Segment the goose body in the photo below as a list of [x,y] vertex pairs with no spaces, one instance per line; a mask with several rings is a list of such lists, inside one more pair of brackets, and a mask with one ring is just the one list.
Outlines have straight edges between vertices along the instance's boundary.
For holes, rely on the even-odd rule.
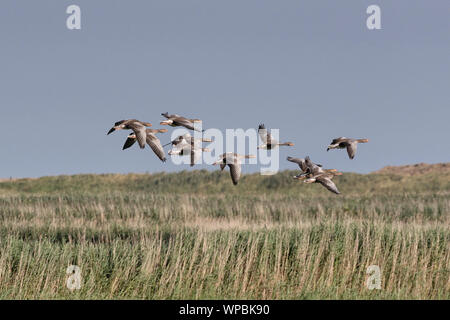
[[291,146],[295,145],[291,142],[287,142],[281,143],[274,139],[270,133],[266,129],[264,124],[260,124],[258,128],[258,133],[260,137],[263,142],[264,143],[256,148],[261,149],[263,149],[270,150],[280,146]]
[[141,149],[145,148],[146,140],[147,137],[146,128],[152,126],[151,124],[147,122],[143,122],[135,119],[130,119],[128,120],[121,120],[115,123],[113,127],[108,131],[107,135],[108,135],[115,131],[127,129],[128,130],[132,130],[136,136],[139,145]]
[[354,159],[356,152],[358,143],[366,143],[370,141],[367,139],[354,139],[342,137],[338,137],[340,138],[333,139],[329,146],[327,148],[327,152],[331,149],[347,149],[347,152],[350,159]]
[[167,113],[161,113],[161,115],[168,119],[161,122],[159,123],[162,125],[169,125],[173,127],[182,126],[190,130],[201,131],[199,132],[204,131],[197,128],[195,128],[194,124],[197,123],[202,122],[201,120],[197,119],[190,119],[180,116],[176,114],[170,115],[166,112]]

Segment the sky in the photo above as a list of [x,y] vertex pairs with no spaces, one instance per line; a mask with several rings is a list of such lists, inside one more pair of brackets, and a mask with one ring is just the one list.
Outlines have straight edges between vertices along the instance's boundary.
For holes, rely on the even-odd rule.
[[[117,120],[135,118],[152,123],[154,128],[161,128],[162,111],[203,119],[203,128],[257,128],[259,123],[279,129],[280,140],[291,141],[296,145],[280,149],[280,169],[297,169],[295,165],[284,160],[287,156],[300,157],[307,156],[328,168],[365,173],[390,165],[448,162],[450,158],[450,0],[347,1],[187,0],[135,0],[125,1],[103,0],[43,0],[37,1],[1,0],[0,8],[0,178],[34,177],[65,174],[91,173],[168,172],[194,169],[167,162],[163,163],[147,148],[141,151],[137,146],[121,151],[127,132],[106,133]],[[359,146],[355,159],[351,161],[344,150],[325,151],[331,140],[340,136],[371,139],[369,143]],[[81,30],[68,30],[66,8],[73,3],[81,8]],[[374,3],[381,8],[381,30],[368,30],[366,8]],[[257,172],[259,165],[245,165],[242,172]],[[169,142],[171,127],[168,133],[160,135],[162,143]],[[218,170],[205,164],[193,168]]]

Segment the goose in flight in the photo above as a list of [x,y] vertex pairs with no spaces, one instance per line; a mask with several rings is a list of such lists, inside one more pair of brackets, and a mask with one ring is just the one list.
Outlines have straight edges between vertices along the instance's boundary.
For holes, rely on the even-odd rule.
[[147,122],[143,122],[135,119],[130,119],[128,120],[121,120],[115,123],[113,127],[108,131],[107,135],[108,135],[115,131],[124,129],[131,130],[134,132],[137,138],[138,143],[141,149],[145,148],[146,138],[147,136],[146,131],[146,127],[148,127],[152,126],[151,124]]
[[291,146],[295,145],[291,142],[289,142],[281,143],[274,139],[273,139],[272,135],[268,132],[264,125],[265,124],[260,124],[258,128],[258,132],[263,143],[262,145],[257,147],[259,149],[265,149],[269,150],[274,149],[279,146]]
[[241,175],[241,159],[250,158],[256,158],[256,156],[252,155],[241,155],[234,153],[230,152],[222,154],[217,161],[212,164],[215,165],[220,164],[220,167],[222,171],[228,165],[230,169],[230,173],[232,181],[234,185],[237,185]]
[[[160,141],[155,135],[155,133],[163,133],[169,131],[166,129],[146,129],[146,142],[162,162],[166,161],[165,153]],[[127,138],[123,147],[123,151],[124,150],[129,148],[136,142],[137,138],[136,134],[133,131]]]
[[330,145],[328,146],[327,151],[331,149],[342,149],[346,148],[349,158],[352,159],[354,158],[357,148],[357,144],[360,143],[366,143],[370,141],[367,139],[354,139],[342,137],[338,137],[340,138],[333,139]]
[[168,119],[161,122],[159,123],[162,125],[169,125],[173,127],[182,126],[190,130],[194,130],[197,131],[202,132],[205,130],[201,130],[195,127],[194,124],[202,122],[201,120],[197,119],[190,119],[180,116],[176,114],[172,115],[169,115],[166,111],[165,113],[161,113],[161,115]]
[[322,173],[314,174],[307,177],[307,179],[303,182],[306,183],[319,183],[327,189],[332,192],[336,194],[341,194],[332,180],[334,176],[338,175],[342,175],[342,173],[340,172],[324,172]]

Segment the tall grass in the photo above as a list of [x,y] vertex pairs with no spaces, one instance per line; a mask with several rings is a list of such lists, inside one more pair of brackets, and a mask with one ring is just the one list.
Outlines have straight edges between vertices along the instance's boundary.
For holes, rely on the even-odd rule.
[[[238,187],[233,189],[229,176],[216,173],[197,172],[178,175],[161,174],[154,176],[128,175],[56,177],[0,183],[0,298],[15,299],[111,299],[342,299],[450,299],[450,190],[447,179],[438,177],[428,187],[423,185],[424,177],[403,177],[348,174],[336,179],[340,189],[350,191],[339,197],[316,185],[292,184],[289,171],[283,173],[285,179],[274,177],[245,176]],[[66,286],[66,269],[70,264],[81,267],[81,290],[70,291]],[[367,269],[371,264],[381,267],[381,290],[369,290],[366,285]]]

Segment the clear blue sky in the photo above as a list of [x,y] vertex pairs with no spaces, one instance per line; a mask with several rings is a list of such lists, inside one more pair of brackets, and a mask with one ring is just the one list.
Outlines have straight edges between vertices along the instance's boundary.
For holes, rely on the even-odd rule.
[[[116,120],[136,118],[151,122],[157,129],[165,111],[203,119],[204,128],[256,128],[261,121],[269,128],[280,128],[281,140],[292,141],[296,146],[280,150],[282,170],[296,167],[285,160],[286,156],[310,156],[315,161],[344,171],[369,172],[387,165],[446,162],[450,160],[450,0],[347,1],[181,0],[177,1],[47,0],[34,1],[2,0],[0,4],[0,177],[32,177],[61,174],[193,170],[158,161],[149,148],[121,151],[126,134],[122,131],[106,137],[107,131]],[[355,160],[349,160],[345,151],[324,151],[331,139],[339,136],[370,138],[370,143],[360,146]],[[73,31],[66,29],[66,7],[72,4],[80,5],[82,13],[82,29]],[[370,31],[366,28],[366,7],[377,3],[381,8],[382,30]],[[247,165],[243,172],[257,171],[259,167]],[[169,141],[169,134],[164,134],[163,142]]]

